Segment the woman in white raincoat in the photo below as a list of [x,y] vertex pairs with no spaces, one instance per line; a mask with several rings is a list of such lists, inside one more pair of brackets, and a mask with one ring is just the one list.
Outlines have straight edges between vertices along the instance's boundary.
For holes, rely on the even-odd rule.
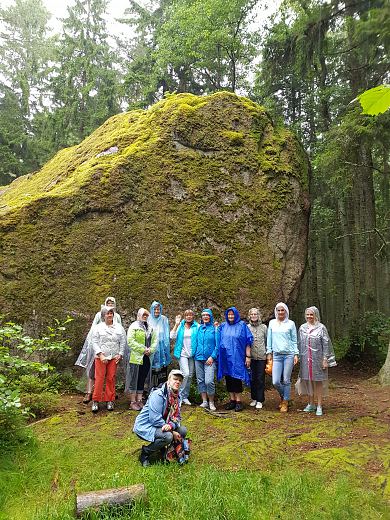
[[149,312],[143,308],[139,308],[137,315],[137,320],[130,325],[127,335],[127,341],[130,354],[126,372],[126,381],[125,392],[130,393],[130,410],[139,411],[143,408],[142,396],[146,380],[150,386],[151,368],[153,357],[157,347],[157,337],[152,328],[148,324]]
[[113,308],[103,306],[101,313],[101,317],[103,321],[94,327],[92,335],[92,344],[95,360],[95,382],[93,394],[92,408],[92,412],[96,413],[99,409],[99,402],[107,402],[107,410],[112,411],[114,408],[114,403],[116,394],[115,389],[117,366],[124,354],[126,346],[126,332],[120,324],[114,322],[114,312]]
[[[299,394],[309,395],[309,402],[304,411],[307,412],[316,412],[317,417],[323,415],[322,404],[322,398],[328,394],[328,367],[336,366],[335,356],[328,332],[326,328],[320,321],[320,316],[319,311],[314,305],[306,309],[305,313],[306,323],[299,328],[298,335],[298,345],[300,360],[300,371],[299,378],[296,385],[296,389]],[[317,399],[317,407],[315,404],[315,399]]]
[[[94,384],[94,360],[95,358],[92,346],[92,334],[95,326],[104,321],[101,316],[101,311],[98,311],[95,316],[90,329],[86,338],[82,349],[75,363],[76,366],[79,366],[85,369],[87,380],[87,384],[86,393],[83,400],[83,404],[88,404],[92,399],[92,395]],[[114,297],[108,296],[101,308],[106,307],[114,308],[114,322],[120,325],[122,324],[120,315],[116,311],[116,301]]]

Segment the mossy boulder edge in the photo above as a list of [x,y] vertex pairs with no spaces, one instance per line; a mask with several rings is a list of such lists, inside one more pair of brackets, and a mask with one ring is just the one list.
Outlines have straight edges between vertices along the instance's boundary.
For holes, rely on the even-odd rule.
[[0,304],[3,312],[26,322],[34,316],[45,321],[68,314],[76,316],[84,327],[108,294],[115,295],[125,316],[132,317],[139,306],[148,306],[153,299],[160,299],[170,315],[189,306],[197,308],[210,305],[217,312],[234,303],[242,312],[259,305],[265,317],[269,316],[277,300],[292,301],[296,295],[306,258],[309,206],[308,199],[309,161],[296,137],[284,128],[275,127],[265,108],[227,91],[205,97],[188,94],[170,95],[145,111],[137,110],[113,116],[79,145],[61,151],[39,171],[17,179],[0,192]]

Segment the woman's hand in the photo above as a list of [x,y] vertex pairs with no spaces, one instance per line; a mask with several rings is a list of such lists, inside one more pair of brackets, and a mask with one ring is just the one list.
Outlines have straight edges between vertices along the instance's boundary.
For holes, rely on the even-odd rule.
[[176,326],[180,325],[182,318],[182,316],[181,315],[177,315],[175,318],[175,326]]
[[149,356],[150,356],[151,352],[150,348],[146,348],[144,352],[144,355]]
[[323,370],[327,369],[329,365],[328,362],[327,358],[324,358],[322,364],[322,368]]
[[103,353],[99,353],[98,358],[99,356],[100,361],[105,364],[107,364],[109,360],[107,359]]
[[248,356],[246,356],[245,361],[245,365],[247,369],[249,369],[251,364],[251,358]]
[[120,361],[122,357],[119,353],[118,355],[114,356],[115,363],[118,364]]
[[298,363],[299,357],[298,359],[298,355],[294,355],[294,366]]
[[271,361],[273,356],[272,356],[271,352],[269,355],[268,353],[266,357],[267,361]]
[[163,432],[169,431],[173,430],[172,429],[171,425],[167,424],[164,424],[161,429],[162,429]]
[[211,356],[207,359],[205,364],[209,366],[211,366],[212,365],[214,361],[212,357]]
[[173,439],[177,442],[181,440],[181,436],[179,432],[175,431],[172,431],[173,437]]
[[215,320],[214,322],[214,326],[217,327],[219,326],[219,321]]

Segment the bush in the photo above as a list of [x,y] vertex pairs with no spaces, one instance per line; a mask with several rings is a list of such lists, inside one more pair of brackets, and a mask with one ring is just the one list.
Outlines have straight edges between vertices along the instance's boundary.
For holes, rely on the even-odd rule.
[[48,416],[54,413],[58,410],[59,400],[59,395],[55,393],[47,391],[44,391],[39,393],[25,393],[21,394],[21,400],[23,407],[27,410],[29,414],[38,419]]
[[[11,444],[20,437],[26,414],[31,413],[38,417],[45,415],[55,408],[57,396],[49,390],[48,383],[51,379],[45,379],[49,371],[53,371],[53,367],[46,362],[42,362],[42,359],[67,351],[69,347],[63,337],[65,329],[64,325],[69,322],[70,317],[63,324],[56,320],[55,327],[49,327],[47,335],[41,338],[32,338],[23,334],[23,327],[11,322],[4,322],[0,315],[0,444]],[[20,396],[24,392],[22,401]]]

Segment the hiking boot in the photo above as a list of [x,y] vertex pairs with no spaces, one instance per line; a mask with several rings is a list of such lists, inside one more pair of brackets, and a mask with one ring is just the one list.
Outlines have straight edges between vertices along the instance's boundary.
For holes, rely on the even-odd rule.
[[113,411],[114,409],[114,402],[110,401],[108,403],[107,401],[107,406],[106,406],[108,411]]
[[91,410],[93,413],[97,413],[99,410],[99,403],[97,401],[93,401],[92,403]]
[[311,404],[309,404],[302,410],[305,412],[312,412],[316,411],[316,406]]
[[139,460],[141,464],[143,467],[147,467],[150,466],[149,456],[145,448],[145,446],[143,446],[140,453]]
[[232,400],[224,406],[225,410],[231,410],[235,409],[236,405],[236,401]]
[[235,408],[235,412],[237,412],[242,411],[244,407],[243,406],[242,402],[236,402]]
[[288,402],[287,400],[283,400],[280,407],[280,412],[284,413],[288,412]]

